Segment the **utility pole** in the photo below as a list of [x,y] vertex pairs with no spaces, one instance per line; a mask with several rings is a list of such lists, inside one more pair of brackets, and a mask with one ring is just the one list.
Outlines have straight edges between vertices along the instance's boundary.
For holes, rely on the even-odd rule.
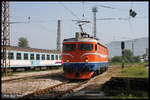
[[134,41],[132,39],[132,52],[134,56]]
[[61,25],[61,20],[58,20],[57,35],[57,50],[60,51],[61,51],[61,28],[60,23]]
[[95,7],[92,8],[93,16],[93,23],[94,21],[93,29],[94,37],[96,37],[96,12],[98,12],[97,8]]
[[[9,2],[7,1],[2,1],[2,24],[1,22],[2,26],[1,39],[2,52],[1,61],[2,59],[1,65],[4,69],[5,75],[7,75],[7,67],[10,66],[10,61],[8,56],[7,55],[8,53],[9,55],[9,52],[7,48],[10,47],[10,25],[9,21],[10,23],[9,14]],[[8,57],[8,60],[7,58]]]

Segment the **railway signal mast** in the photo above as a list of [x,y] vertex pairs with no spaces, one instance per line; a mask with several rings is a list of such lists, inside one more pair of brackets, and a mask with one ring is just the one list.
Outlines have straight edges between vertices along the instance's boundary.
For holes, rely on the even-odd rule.
[[2,49],[1,53],[2,51],[1,61],[2,59],[1,66],[4,67],[4,71],[6,76],[7,74],[7,70],[6,66],[10,66],[10,61],[8,56],[8,62],[7,59],[6,52],[10,53],[8,52],[10,51],[6,51],[6,48],[10,46],[10,25],[9,20],[10,22],[9,15],[9,2],[7,1],[3,1],[2,4],[2,23],[1,21],[2,26],[1,39],[1,43]]

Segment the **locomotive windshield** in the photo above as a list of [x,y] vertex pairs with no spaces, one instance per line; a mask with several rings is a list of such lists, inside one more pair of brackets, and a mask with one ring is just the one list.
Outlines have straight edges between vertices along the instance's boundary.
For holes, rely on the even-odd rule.
[[74,51],[76,47],[76,45],[74,44],[64,44],[63,47],[63,51]]
[[79,44],[78,46],[79,50],[84,51],[92,51],[93,49],[93,44]]

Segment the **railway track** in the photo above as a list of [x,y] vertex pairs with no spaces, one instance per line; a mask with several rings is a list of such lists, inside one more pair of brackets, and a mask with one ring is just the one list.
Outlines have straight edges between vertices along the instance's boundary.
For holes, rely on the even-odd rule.
[[[82,88],[86,85],[89,85],[85,83],[91,83],[88,81],[91,81],[96,79],[100,76],[98,75],[96,76],[95,77],[88,80],[82,80],[81,82],[81,80],[77,82],[78,81],[70,81],[66,80],[65,82],[64,78],[62,79],[61,80],[62,82],[61,83],[57,83],[53,85],[48,84],[50,85],[48,85],[44,88],[40,88],[40,90],[33,89],[33,91],[26,93],[24,91],[22,95],[17,97],[18,98],[24,99],[25,98],[31,98],[35,99],[33,98],[44,99],[42,98],[46,99],[44,98],[48,99],[46,98],[50,99],[55,98],[60,98],[64,96],[73,92]],[[42,77],[46,75],[51,75],[55,74],[56,77],[56,73],[52,73],[50,74],[39,75],[33,76],[35,75],[28,77],[24,77],[24,79],[33,78],[33,77],[37,78],[35,77],[41,77],[42,75]],[[119,68],[109,67],[111,68],[107,68],[109,69],[109,73],[115,72],[114,71],[114,69]],[[60,80],[60,75],[57,74],[57,77],[55,79],[54,76],[52,76],[52,78],[57,80],[59,79]],[[12,79],[15,80],[19,80],[23,78],[18,79],[18,78],[16,79]],[[103,73],[104,74],[99,74],[101,75],[105,74]],[[48,76],[49,78],[51,77],[49,76]],[[9,81],[13,81],[11,80],[9,80]],[[8,83],[8,79],[7,81]],[[20,93],[19,91],[18,93]]]
[[79,90],[77,89],[82,88],[83,85],[88,85],[88,81],[89,82],[98,78],[99,75],[95,76],[95,77],[88,80],[76,80],[66,81],[59,84],[57,84],[53,86],[51,86],[47,88],[36,91],[35,91],[20,98],[21,99],[28,99],[26,98],[33,99],[49,99],[62,98],[62,97],[67,95],[68,93],[68,95],[76,90]]
[[75,90],[74,89],[81,87],[81,85],[85,84],[90,80],[84,80],[86,81],[75,82],[69,81],[63,82],[59,84],[52,86],[49,87],[38,91],[36,91],[32,93],[26,95],[20,98],[20,99],[24,99],[28,98],[32,99],[30,98],[35,99],[35,98],[42,99],[50,99],[59,98],[69,93],[71,93]]
[[40,77],[45,76],[56,74],[57,73],[46,73],[48,74],[44,74],[40,75],[42,74],[38,75],[33,75],[22,77],[14,78],[10,79],[2,80],[2,83],[13,81],[18,81],[27,79],[32,78]]
[[[15,78],[10,79],[2,80],[2,83],[7,82],[13,81],[17,80],[17,81],[21,80],[25,80],[26,79],[40,77],[42,76],[53,75],[49,73],[48,74],[38,75],[32,75],[23,77]],[[112,70],[113,68],[114,67],[110,67],[108,68]],[[127,66],[125,67],[129,67],[131,66]],[[119,67],[121,66],[116,66]],[[57,73],[52,73],[55,74]]]

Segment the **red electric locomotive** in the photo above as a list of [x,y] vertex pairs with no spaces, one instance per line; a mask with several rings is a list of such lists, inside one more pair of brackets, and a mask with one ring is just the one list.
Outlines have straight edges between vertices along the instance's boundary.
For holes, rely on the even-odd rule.
[[[64,39],[63,44],[63,51],[62,55],[63,65],[63,70],[66,78],[71,79],[88,79],[107,70],[108,66],[108,51],[107,47],[98,42],[98,39],[93,37],[90,37],[89,34],[86,33],[82,31],[83,32],[77,32],[75,36],[75,38]],[[81,26],[80,27],[82,30]]]

